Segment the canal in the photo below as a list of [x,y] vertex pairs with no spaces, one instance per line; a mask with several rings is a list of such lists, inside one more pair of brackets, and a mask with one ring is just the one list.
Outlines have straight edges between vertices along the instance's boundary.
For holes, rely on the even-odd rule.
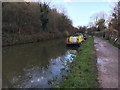
[[45,41],[37,43],[26,44],[13,46],[8,47],[4,47],[2,51],[2,87],[5,88],[50,88],[55,86],[50,82],[54,79],[56,79],[57,83],[59,83],[63,81],[62,75],[66,74],[66,73],[69,68],[70,67],[66,64],[69,62],[73,62],[72,61],[75,56],[76,52],[76,50],[72,49],[66,47],[65,40],[66,39],[56,39],[58,40],[53,40]]

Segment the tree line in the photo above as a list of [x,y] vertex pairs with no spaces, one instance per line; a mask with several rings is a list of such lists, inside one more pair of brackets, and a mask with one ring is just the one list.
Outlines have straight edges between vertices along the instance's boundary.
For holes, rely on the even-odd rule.
[[44,39],[50,39],[52,36],[52,38],[66,36],[69,34],[70,34],[74,33],[74,29],[75,29],[72,25],[72,21],[63,13],[58,12],[56,8],[50,8],[48,3],[44,3],[26,2],[6,2],[2,3],[2,28],[3,44],[7,44],[9,43],[14,44],[18,42],[19,44],[23,39],[25,43],[26,42],[28,37],[30,42],[37,41]]
[[91,27],[90,27],[88,31],[91,31],[91,34],[98,36],[102,36],[104,38],[108,40],[115,45],[120,48],[120,32],[119,34],[120,30],[120,2],[119,0],[116,4],[115,2],[115,5],[112,10],[111,15],[110,13],[109,18],[106,18],[105,19],[106,15],[105,13],[100,13],[98,16],[98,14],[94,16],[95,21]]
[[79,26],[77,31],[80,32],[86,33],[94,36],[99,36],[104,38],[108,40],[112,43],[119,48],[120,48],[120,32],[119,34],[120,30],[120,1],[116,2],[114,7],[112,9],[112,13],[111,11],[110,15],[105,14],[107,13],[101,12],[93,14],[90,18],[91,19],[88,25],[89,26]]

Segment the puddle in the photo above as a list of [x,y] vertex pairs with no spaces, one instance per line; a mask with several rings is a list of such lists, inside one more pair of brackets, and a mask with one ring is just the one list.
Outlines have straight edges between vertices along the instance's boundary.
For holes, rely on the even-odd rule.
[[107,58],[102,57],[98,57],[97,62],[99,64],[103,64],[109,61],[111,61]]
[[103,59],[102,58],[98,58],[97,61],[98,64],[102,64],[103,63]]
[[101,44],[100,46],[103,47],[105,45]]
[[95,49],[98,51],[99,51],[99,49]]
[[103,59],[106,61],[109,61],[109,59],[107,58]]

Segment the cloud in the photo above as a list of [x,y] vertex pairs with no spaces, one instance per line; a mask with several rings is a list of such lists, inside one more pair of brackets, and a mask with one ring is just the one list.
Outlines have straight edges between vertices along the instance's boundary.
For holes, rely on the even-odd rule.
[[[61,3],[59,2],[65,3],[78,2],[108,2],[108,3],[112,2],[116,2],[120,1],[120,0],[24,0],[26,1],[39,2],[57,2]],[[12,0],[14,1],[18,1],[20,0]],[[7,1],[13,1],[11,0],[6,0]],[[6,1],[4,0],[2,0],[2,1]]]
[[64,0],[64,2],[72,2],[72,0]]
[[76,27],[80,26],[77,24],[78,23],[73,22],[73,26]]
[[64,0],[64,2],[115,2],[120,1],[120,0]]

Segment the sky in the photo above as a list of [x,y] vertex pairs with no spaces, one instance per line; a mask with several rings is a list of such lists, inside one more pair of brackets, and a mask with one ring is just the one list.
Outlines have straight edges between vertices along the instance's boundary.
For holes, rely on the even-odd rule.
[[[111,13],[116,1],[118,0],[39,0],[42,2],[50,2],[50,7],[53,8],[57,8],[58,10],[59,11],[64,12],[72,21],[74,27],[82,26],[87,25],[89,25],[87,24],[91,21],[90,17],[97,13],[103,12],[107,14],[105,15],[109,16]],[[37,0],[31,0],[34,1],[39,1]]]

